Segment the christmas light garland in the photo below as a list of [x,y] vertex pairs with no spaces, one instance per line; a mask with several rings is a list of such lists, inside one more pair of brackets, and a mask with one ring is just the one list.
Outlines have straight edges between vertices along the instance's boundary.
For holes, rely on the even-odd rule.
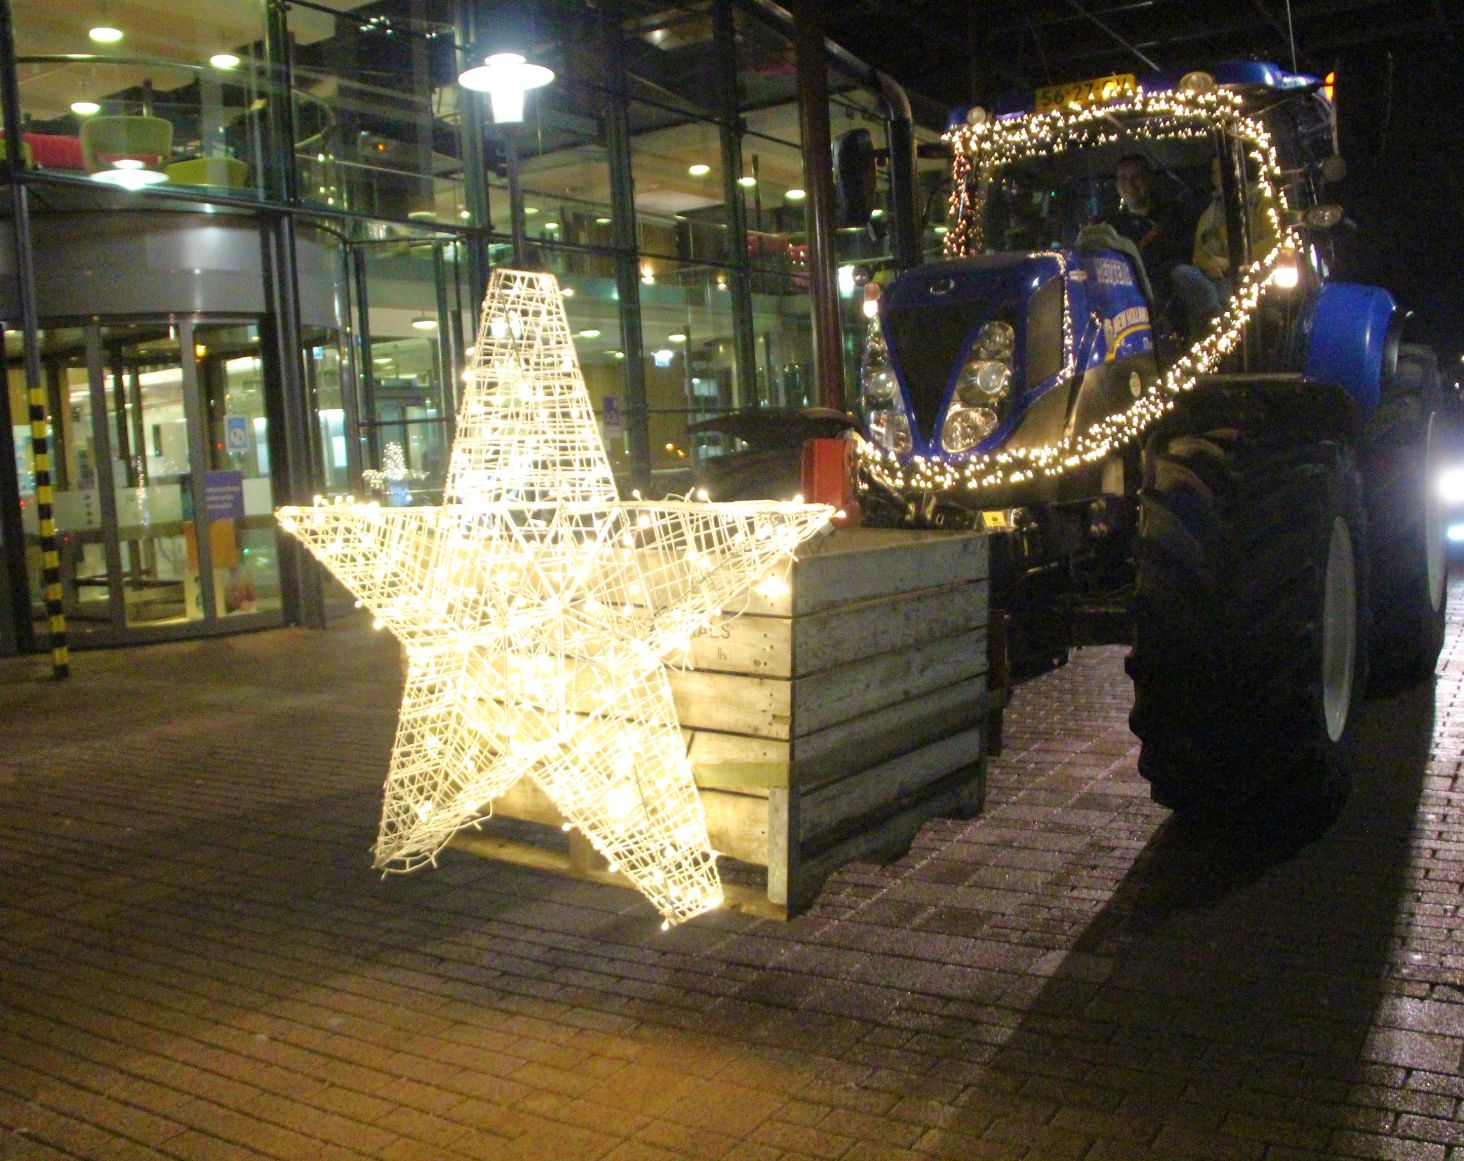
[[[1256,205],[1269,223],[1276,246],[1244,270],[1229,302],[1200,339],[1162,375],[1153,388],[1125,410],[1101,419],[1082,432],[1039,447],[1006,448],[957,461],[916,456],[902,457],[864,441],[860,449],[863,466],[879,483],[901,492],[973,492],[1042,477],[1054,477],[1103,459],[1140,438],[1146,430],[1238,346],[1285,254],[1299,251],[1299,241],[1286,223],[1286,204],[1275,147],[1263,123],[1242,113],[1240,97],[1225,89],[1202,92],[1139,93],[1128,100],[1093,106],[1070,105],[1041,114],[964,126],[945,135],[956,153],[951,208],[956,224],[946,236],[946,255],[957,258],[981,252],[987,182],[972,183],[972,173],[1071,148],[1108,144],[1126,135],[1118,123],[1123,117],[1142,118],[1145,137],[1170,140],[1200,137],[1217,127],[1248,144],[1248,157],[1254,164]],[[1073,374],[1072,338],[1064,310],[1064,376]],[[1036,256],[1063,257],[1043,251]]]

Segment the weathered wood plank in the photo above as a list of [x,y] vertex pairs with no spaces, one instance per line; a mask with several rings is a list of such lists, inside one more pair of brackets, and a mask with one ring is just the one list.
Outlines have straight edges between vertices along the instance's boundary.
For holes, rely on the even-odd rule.
[[984,721],[988,709],[985,671],[971,678],[874,711],[796,739],[793,743],[792,777],[799,790],[807,791],[827,782],[870,767]]
[[986,631],[978,629],[933,641],[915,642],[902,649],[857,659],[796,681],[699,670],[671,671],[669,678],[678,717],[684,727],[774,739],[800,736],[968,679],[986,671]]
[[977,581],[951,585],[838,605],[807,617],[783,618],[751,614],[727,618],[694,637],[686,657],[691,668],[701,671],[730,672],[766,677],[801,676],[863,657],[946,637],[961,631],[985,627],[988,615],[988,586]]
[[956,733],[886,762],[825,785],[802,796],[801,842],[816,842],[822,833],[844,826],[889,808],[890,804],[919,798],[923,788],[944,778],[955,770],[972,767],[982,759],[982,726],[976,726]]
[[884,812],[858,826],[851,826],[846,833],[830,835],[826,846],[801,852],[791,858],[788,887],[778,902],[791,917],[813,905],[828,875],[855,859],[868,858],[887,860],[903,857],[920,828],[932,818],[947,816],[968,817],[979,808],[984,791],[984,767],[973,770],[958,770],[927,788],[924,795],[913,800],[891,800]]
[[872,656],[944,640],[962,632],[985,631],[988,620],[988,586],[983,583],[962,583],[948,586],[839,605],[819,613],[792,619],[792,676],[802,677]]
[[787,739],[790,730],[792,683],[785,680],[691,670],[670,672],[670,684],[678,719],[684,727],[745,734],[763,738]]
[[768,799],[712,790],[703,790],[700,795],[707,822],[708,833],[712,848],[720,853],[753,865],[768,866],[770,857]]
[[792,705],[792,734],[798,737],[894,704],[909,701],[927,692],[952,685],[986,672],[986,632],[982,629],[847,663],[794,683]]
[[983,534],[859,528],[839,530],[803,551],[794,565],[772,570],[770,574],[783,580],[789,587],[776,595],[754,590],[739,611],[767,615],[804,615],[849,602],[985,578],[988,572],[987,538]]

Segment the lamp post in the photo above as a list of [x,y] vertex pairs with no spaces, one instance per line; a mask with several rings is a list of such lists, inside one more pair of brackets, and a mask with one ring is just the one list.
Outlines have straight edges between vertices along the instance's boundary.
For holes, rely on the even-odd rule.
[[528,91],[548,84],[554,79],[555,73],[545,66],[531,63],[518,52],[496,52],[487,56],[483,64],[465,70],[458,78],[460,85],[471,90],[488,93],[494,122],[502,130],[505,141],[512,243],[515,267],[523,268],[525,261],[525,212],[519,173],[517,131],[524,118],[525,95]]

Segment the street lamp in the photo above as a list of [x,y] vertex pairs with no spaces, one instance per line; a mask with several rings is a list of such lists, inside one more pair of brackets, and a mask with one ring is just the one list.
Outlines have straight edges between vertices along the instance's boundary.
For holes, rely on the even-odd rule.
[[465,70],[458,79],[463,88],[488,93],[494,122],[502,130],[505,141],[512,241],[515,266],[523,268],[525,257],[525,232],[523,196],[519,181],[519,163],[517,145],[517,128],[523,122],[525,93],[550,83],[556,74],[548,67],[530,62],[519,52],[495,52],[486,57],[483,64]]

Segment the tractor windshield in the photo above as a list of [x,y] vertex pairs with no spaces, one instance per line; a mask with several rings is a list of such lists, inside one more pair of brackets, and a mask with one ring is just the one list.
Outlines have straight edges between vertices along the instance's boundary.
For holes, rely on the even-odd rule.
[[980,252],[1039,249],[1072,246],[1081,228],[1119,210],[1120,202],[1115,176],[1121,159],[1143,157],[1151,175],[1151,196],[1155,204],[1167,206],[1192,227],[1212,195],[1210,164],[1217,151],[1214,139],[1207,134],[1187,140],[1153,139],[1136,132],[1102,143],[975,168],[968,178],[965,202],[975,215]]

